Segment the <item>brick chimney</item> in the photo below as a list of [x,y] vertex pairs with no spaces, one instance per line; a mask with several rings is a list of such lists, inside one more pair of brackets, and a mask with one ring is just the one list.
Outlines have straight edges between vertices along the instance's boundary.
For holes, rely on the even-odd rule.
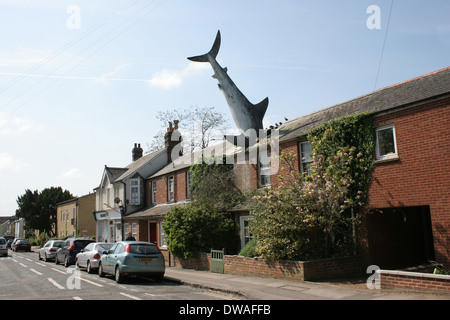
[[132,150],[132,160],[133,162],[139,159],[143,156],[143,149],[142,149],[140,144],[135,143],[134,146],[134,148]]
[[[182,139],[181,135],[178,130],[178,126],[179,120],[174,120],[174,126],[171,121],[170,123],[169,121],[169,126],[165,135],[165,147],[167,148],[168,156],[168,163],[172,162],[172,151],[174,147],[180,143],[181,143]],[[181,155],[181,149],[180,151],[180,157]]]

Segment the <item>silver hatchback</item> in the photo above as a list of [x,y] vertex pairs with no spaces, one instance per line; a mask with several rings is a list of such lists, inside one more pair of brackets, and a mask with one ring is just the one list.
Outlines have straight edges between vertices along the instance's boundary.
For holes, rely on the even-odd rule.
[[39,249],[38,256],[39,260],[44,259],[47,263],[47,261],[55,259],[56,253],[59,248],[63,247],[64,243],[64,240],[48,240],[50,241],[46,242],[44,246]]
[[104,251],[108,251],[114,244],[112,243],[94,242],[96,243],[91,243],[81,250],[81,252],[76,255],[76,265],[80,268],[86,268],[88,273],[92,273],[98,269],[99,262],[102,255]]
[[120,283],[124,281],[126,276],[148,276],[159,282],[163,280],[165,271],[165,262],[164,257],[158,247],[154,244],[149,242],[131,241],[123,241],[117,243],[101,257],[101,259],[98,272],[100,277],[110,274],[114,275],[116,282]]

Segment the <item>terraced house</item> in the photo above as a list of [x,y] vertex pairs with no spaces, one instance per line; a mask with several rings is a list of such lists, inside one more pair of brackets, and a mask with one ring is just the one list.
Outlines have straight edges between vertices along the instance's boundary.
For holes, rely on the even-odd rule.
[[[280,127],[280,150],[285,151],[293,151],[297,154],[296,169],[301,172],[308,170],[308,164],[312,161],[310,153],[311,146],[305,137],[308,131],[335,118],[361,113],[367,113],[373,117],[373,125],[376,131],[376,150],[374,156],[375,160],[368,192],[368,200],[364,208],[372,213],[366,215],[358,234],[368,264],[374,264],[386,269],[403,268],[434,260],[450,267],[450,209],[449,205],[450,193],[450,172],[448,168],[448,162],[450,158],[450,67],[384,88],[360,97],[288,121]],[[259,167],[252,172],[255,183],[260,178],[264,168]],[[266,184],[276,185],[278,181],[275,174]],[[283,175],[288,168],[281,163],[278,174]]]

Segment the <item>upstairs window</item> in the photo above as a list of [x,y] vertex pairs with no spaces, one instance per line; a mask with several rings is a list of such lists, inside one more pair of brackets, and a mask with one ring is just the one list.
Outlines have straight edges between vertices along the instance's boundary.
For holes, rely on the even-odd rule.
[[191,191],[192,177],[192,171],[190,170],[186,172],[186,198],[189,199],[191,198]]
[[174,201],[174,177],[172,176],[173,177],[169,177],[168,182],[168,202]]
[[156,204],[157,200],[156,202],[156,180],[154,181],[152,181],[152,204]]
[[397,158],[397,151],[395,135],[395,130],[394,125],[388,125],[376,129],[376,159],[378,160],[393,159]]
[[140,180],[138,179],[131,179],[130,182],[130,204],[133,205],[140,205],[141,203],[141,199]]
[[260,186],[264,187],[265,186],[270,186],[271,184],[271,171],[270,156],[270,152],[268,149],[266,154],[262,153],[258,154],[260,155],[259,164],[259,178]]
[[307,141],[308,142],[301,142],[300,145],[300,168],[301,172],[307,174],[305,175],[310,175],[311,171],[310,169],[310,165],[313,161],[311,154],[311,143]]

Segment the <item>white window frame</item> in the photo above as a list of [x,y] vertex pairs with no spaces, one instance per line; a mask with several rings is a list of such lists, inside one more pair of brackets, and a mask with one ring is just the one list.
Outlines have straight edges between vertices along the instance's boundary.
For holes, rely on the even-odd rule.
[[174,176],[170,176],[169,178],[168,176],[168,198],[167,196],[168,202],[170,202],[174,201],[175,189],[175,185]]
[[156,180],[154,180],[154,182],[153,180],[151,184],[152,190],[152,204],[156,204],[158,202],[156,201],[157,189]]
[[313,161],[311,154],[309,154],[309,158],[311,159],[305,159],[303,148],[304,145],[310,145],[310,151],[311,149],[311,142],[307,141],[304,141],[299,143],[300,163],[300,171],[302,174],[305,173],[308,175],[310,174],[310,170],[309,173],[307,168],[305,171],[305,167],[309,166]]
[[[265,155],[260,152],[259,155],[258,168],[259,182],[261,187],[266,187],[271,185],[271,165],[270,152],[271,151],[267,150],[267,154]],[[269,163],[263,163],[261,160],[262,157],[266,158],[264,162],[268,160]]]
[[[380,127],[376,128],[376,160],[381,160],[398,159],[398,154],[396,138],[395,129],[394,123]],[[388,129],[392,129],[394,151],[395,152],[382,155],[380,153],[379,136],[379,132]]]
[[130,179],[130,205],[140,205],[141,201],[140,196],[140,179]]
[[167,244],[165,236],[165,233],[163,227],[165,223],[165,221],[161,221],[159,225],[160,229],[160,248],[167,248]]
[[[253,237],[253,235],[249,232],[248,231],[248,224],[246,229],[245,224],[247,224],[245,223],[254,219],[254,216],[248,215],[246,216],[241,216],[240,219],[240,235],[241,245],[241,249],[245,247],[245,246]],[[245,240],[248,238],[248,241]]]
[[186,173],[186,199],[190,199],[191,197],[191,192],[190,188],[192,183],[192,174],[193,174],[191,170],[188,170]]
[[137,238],[137,223],[133,222],[132,225],[132,232],[131,230],[132,235],[136,240]]

